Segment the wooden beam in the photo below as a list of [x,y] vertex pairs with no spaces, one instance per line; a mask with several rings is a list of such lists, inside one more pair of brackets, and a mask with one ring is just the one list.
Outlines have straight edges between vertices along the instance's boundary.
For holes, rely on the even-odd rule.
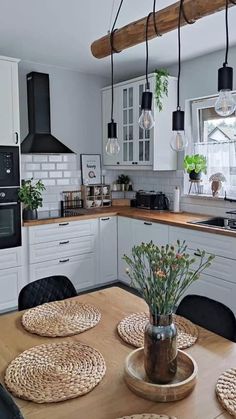
[[[134,46],[145,41],[146,21],[146,17],[131,23],[117,30],[114,34],[113,41],[114,48],[117,52]],[[225,8],[225,0],[184,0],[184,8],[187,19],[196,21],[204,17],[220,11]],[[178,23],[179,5],[180,1],[156,12],[155,17],[156,22],[159,33],[164,34],[177,28]],[[99,58],[103,58],[109,56],[111,52],[110,41],[110,36],[107,35],[95,41],[91,45],[91,51],[94,57]],[[154,27],[153,17],[149,18],[148,39],[153,39],[156,35]],[[181,26],[186,24],[185,20],[182,18]],[[229,1],[229,8],[235,5]]]

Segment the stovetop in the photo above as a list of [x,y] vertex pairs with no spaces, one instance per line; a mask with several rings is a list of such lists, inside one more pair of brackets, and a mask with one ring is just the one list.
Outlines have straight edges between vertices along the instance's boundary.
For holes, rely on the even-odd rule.
[[75,216],[83,215],[87,214],[87,211],[84,209],[68,209],[63,212],[60,210],[58,210],[54,209],[56,210],[40,211],[38,213],[38,219],[40,220],[44,220],[55,218],[59,218]]

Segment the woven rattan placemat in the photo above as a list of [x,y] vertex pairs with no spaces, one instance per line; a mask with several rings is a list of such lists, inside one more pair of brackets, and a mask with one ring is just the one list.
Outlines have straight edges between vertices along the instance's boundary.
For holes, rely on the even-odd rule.
[[76,342],[60,342],[62,343],[45,344],[34,347],[25,351],[12,361],[7,368],[5,375],[5,383],[8,389],[13,395],[23,399],[39,403],[58,402],[80,396],[85,394],[92,390],[102,379],[106,371],[106,366],[103,356],[95,349],[89,346]]
[[22,326],[28,331],[43,336],[53,337],[68,336],[80,333],[95,326],[99,321],[101,317],[100,311],[94,306],[87,304],[82,304],[76,300],[66,299],[68,300],[57,301],[44,304],[30,309],[23,314],[22,319]]
[[[119,323],[117,328],[120,336],[124,341],[136,347],[140,347],[144,346],[144,333],[145,327],[148,321],[148,314],[144,312],[132,314],[126,317]],[[193,345],[196,341],[198,337],[198,330],[196,326],[188,320],[178,315],[174,315],[174,321],[177,327],[178,332],[177,339],[179,349],[185,349]]]
[[219,400],[222,405],[231,415],[236,416],[236,368],[231,368],[233,369],[229,369],[222,374],[219,378],[216,385],[216,393]]
[[125,416],[117,419],[177,419],[176,417],[163,415],[152,414],[148,413],[150,414],[140,414],[128,416]]

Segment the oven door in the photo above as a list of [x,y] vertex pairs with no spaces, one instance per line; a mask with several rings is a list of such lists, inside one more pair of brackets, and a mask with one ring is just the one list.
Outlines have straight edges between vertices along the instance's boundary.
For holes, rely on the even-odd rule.
[[0,146],[0,187],[19,186],[20,186],[19,163],[19,147],[8,146]]
[[21,216],[20,203],[0,203],[0,249],[3,249],[13,247],[21,246]]

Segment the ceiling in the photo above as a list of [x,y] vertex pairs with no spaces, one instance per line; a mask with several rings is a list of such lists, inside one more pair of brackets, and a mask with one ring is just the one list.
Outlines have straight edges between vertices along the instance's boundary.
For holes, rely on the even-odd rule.
[[[33,0],[0,0],[0,54],[15,57],[24,60],[60,66],[88,73],[93,73],[109,77],[110,65],[109,58],[98,60],[91,55],[90,44],[96,39],[106,34],[110,26],[110,22],[113,0],[43,0],[39,1]],[[185,60],[223,48],[225,43],[224,32],[224,16],[222,12],[200,20],[193,25],[185,26],[182,31],[182,58]],[[142,44],[122,52],[115,57],[115,80],[144,73],[145,69],[144,57],[146,45]],[[150,69],[175,63],[177,56],[177,47],[176,30],[159,38],[155,39],[149,42],[150,54]],[[145,16],[152,8],[152,0],[125,0],[117,23],[118,27]],[[233,26],[236,19],[236,6],[229,11],[231,33],[230,34],[231,45],[236,45],[236,30]],[[157,0],[158,8],[162,8],[174,2],[174,0]],[[119,0],[114,0],[113,18],[119,4]]]

